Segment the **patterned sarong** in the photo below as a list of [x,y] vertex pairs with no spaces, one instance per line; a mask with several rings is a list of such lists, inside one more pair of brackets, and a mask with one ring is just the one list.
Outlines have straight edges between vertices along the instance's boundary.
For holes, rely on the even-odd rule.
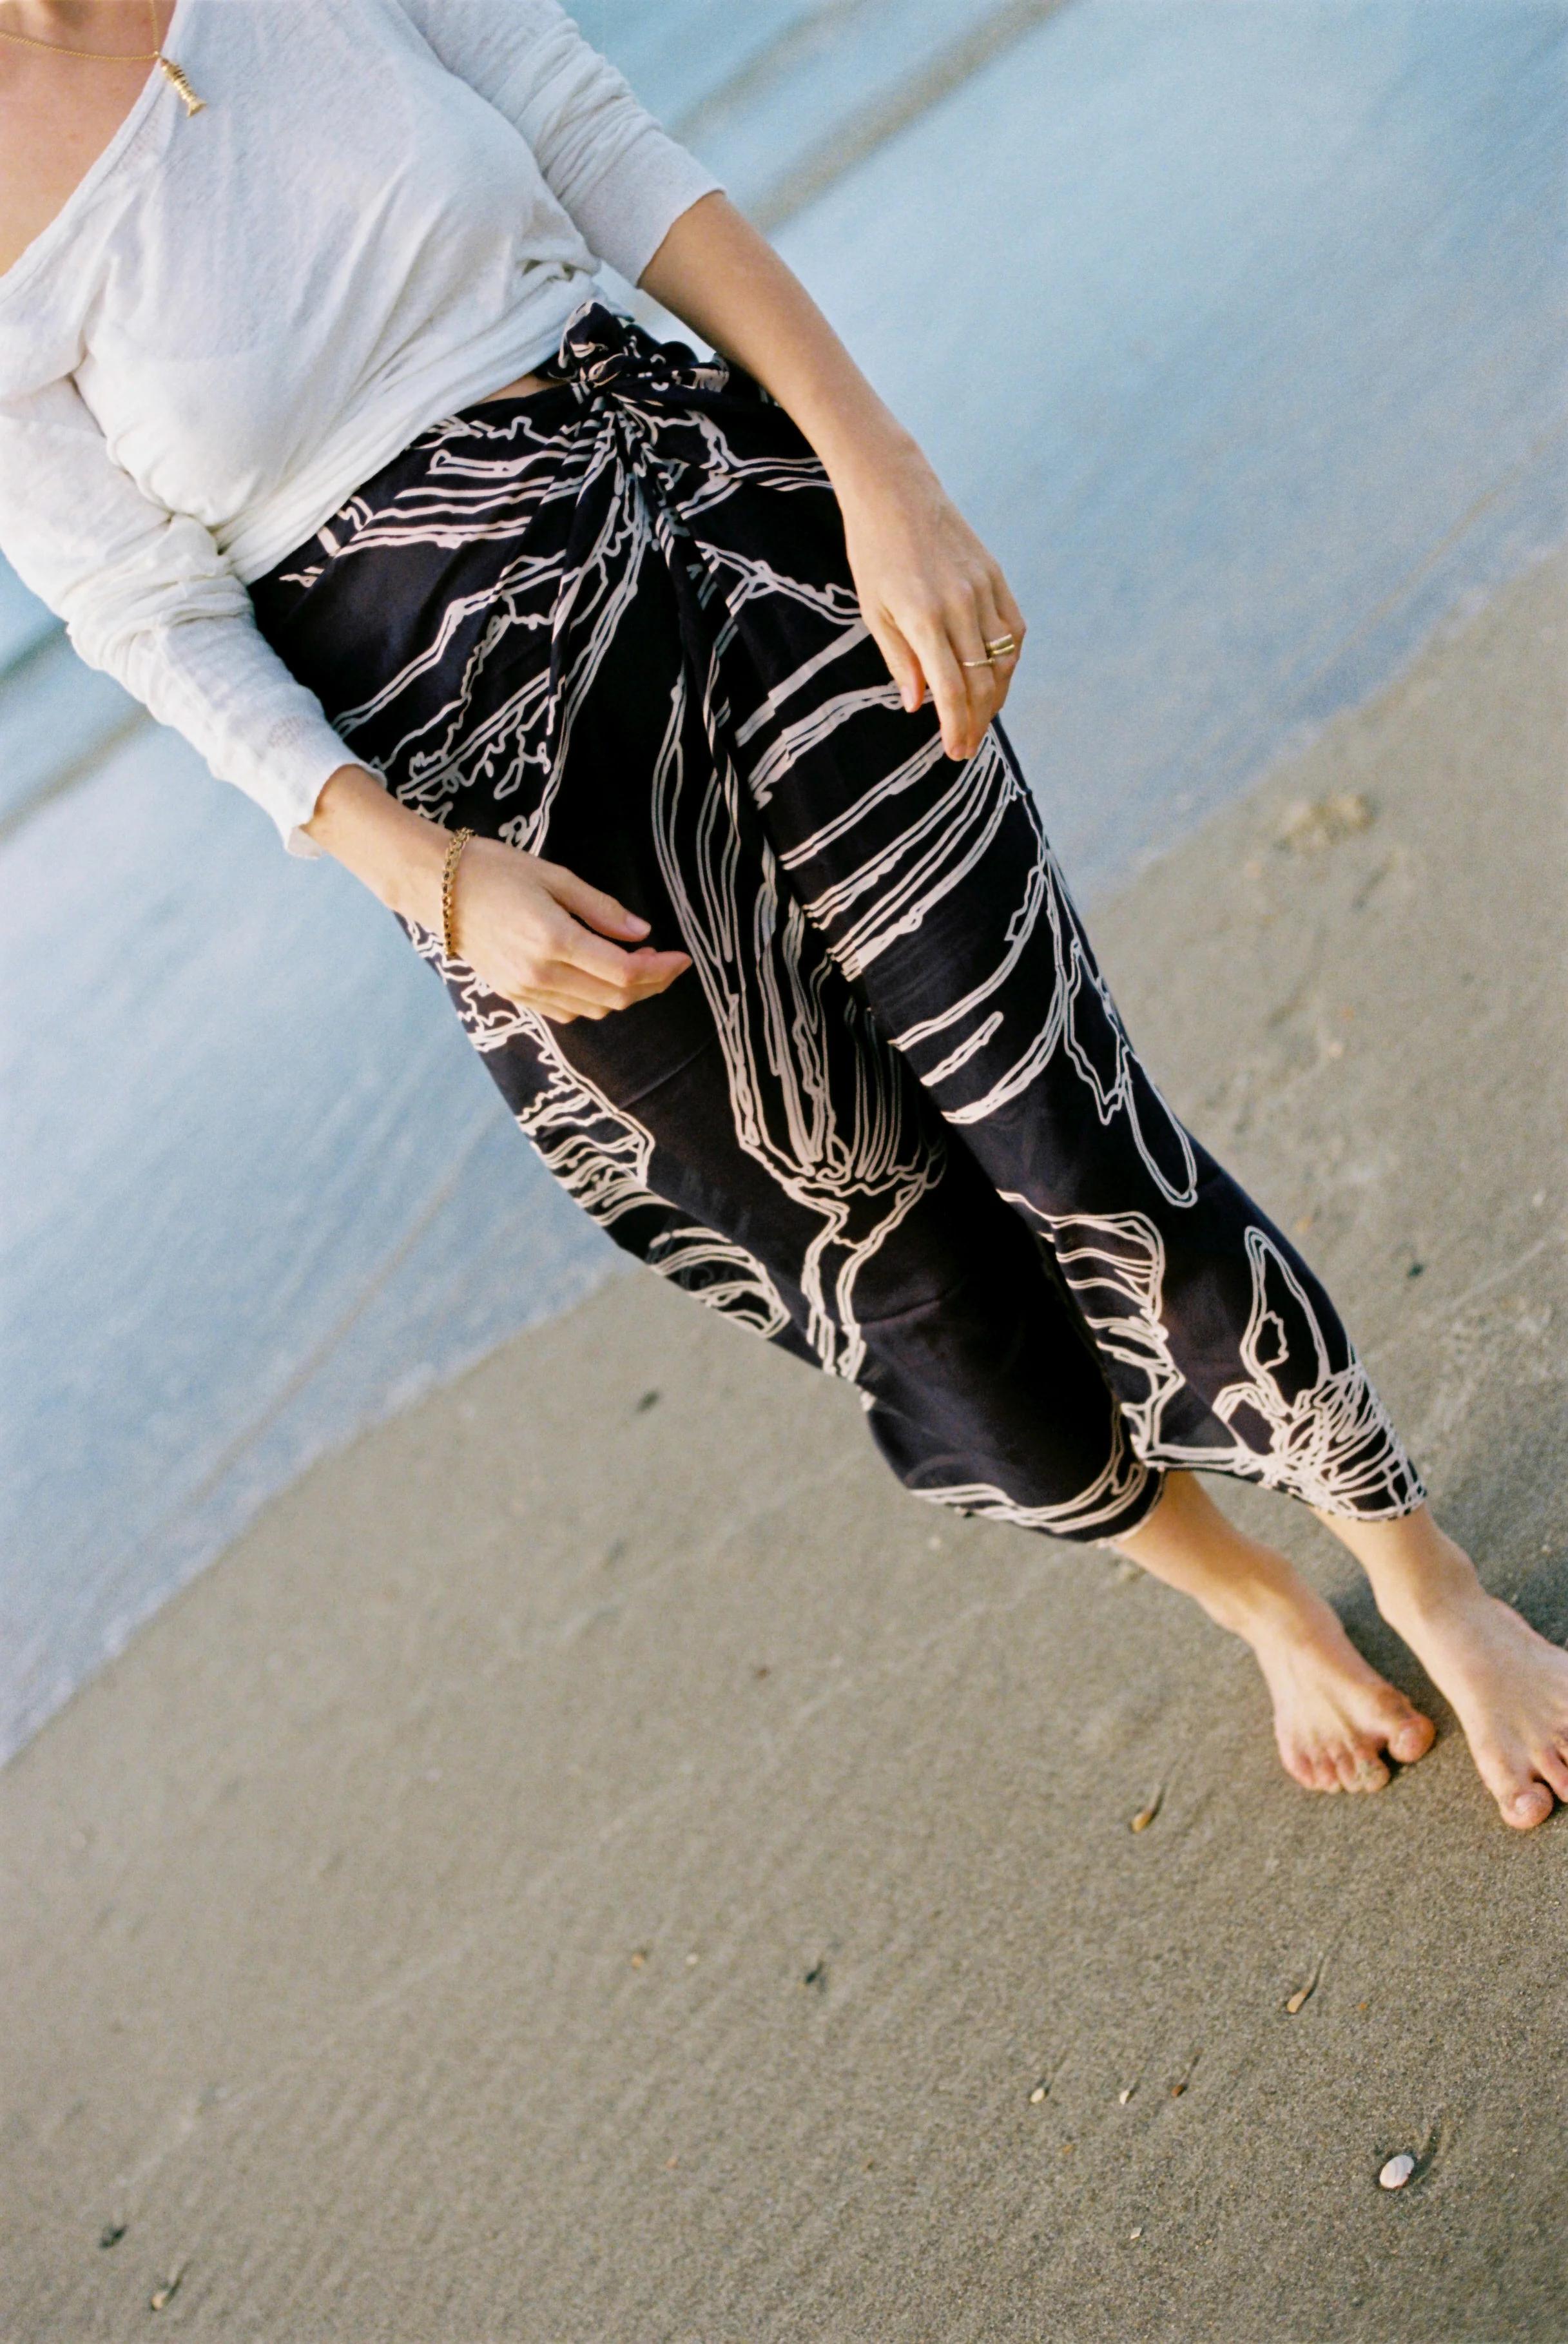
[[821,464],[783,409],[741,369],[695,357],[592,302],[567,328],[547,390],[474,406],[430,425],[251,591],[260,627],[364,763],[421,813],[548,855],[649,918],[654,944],[689,952],[694,965],[662,996],[604,1018],[557,1026],[494,995],[407,921],[520,1124],[555,1176],[620,1245],[714,1308],[859,1388],[875,1440],[906,1485],[925,1498],[1076,1539],[1106,1539],[1137,1524],[1170,1467],[1219,1470],[1367,1520],[1413,1509],[1422,1489],[1324,1289],[1287,1239],[1178,1122],[1130,1046],[1000,724],[966,763],[946,756],[932,708],[905,712],[857,609],[836,501]]

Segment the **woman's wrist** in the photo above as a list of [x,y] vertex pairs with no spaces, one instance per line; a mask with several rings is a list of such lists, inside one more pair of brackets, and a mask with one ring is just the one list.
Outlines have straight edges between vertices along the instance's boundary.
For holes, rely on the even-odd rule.
[[894,501],[907,503],[912,498],[922,500],[942,490],[936,473],[918,445],[903,434],[868,433],[853,437],[825,454],[818,449],[840,507],[846,510]]
[[361,765],[347,764],[335,770],[324,783],[310,820],[303,825],[309,835],[360,879],[389,908],[434,934],[440,931],[442,871],[449,832],[398,801],[377,776]]

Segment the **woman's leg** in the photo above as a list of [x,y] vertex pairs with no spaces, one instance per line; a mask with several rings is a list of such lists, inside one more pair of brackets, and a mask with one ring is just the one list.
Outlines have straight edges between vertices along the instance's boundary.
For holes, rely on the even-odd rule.
[[1104,1534],[1248,1638],[1271,1686],[1281,1753],[1295,1778],[1320,1787],[1387,1780],[1382,1752],[1407,1762],[1431,1744],[1431,1727],[1356,1654],[1335,1616],[1280,1558],[1234,1531],[1190,1478],[1193,1470],[1218,1470],[1280,1490],[1310,1504],[1368,1568],[1380,1605],[1452,1703],[1506,1821],[1528,1829],[1568,1790],[1568,1658],[1482,1591],[1471,1565],[1432,1523],[1421,1483],[1325,1291],[1295,1248],[1175,1119],[1128,1041],[1000,728],[963,767],[943,756],[928,711],[907,718],[876,681],[875,655],[843,631],[835,646],[793,621],[791,641],[766,642],[774,605],[748,603],[737,612],[736,683],[748,665],[786,677],[760,706],[735,692],[750,775],[782,868],[847,978],[989,1180],[1047,1249],[1096,1348],[1138,1456],[1167,1474],[1168,1494],[1138,1528]]
[[[905,714],[857,613],[831,489],[783,415],[596,314],[581,333],[572,388],[435,425],[267,582],[258,615],[351,740],[409,803],[560,857],[636,905],[636,873],[594,868],[638,842],[651,897],[695,965],[673,992],[602,1026],[552,1030],[483,991],[424,937],[475,1043],[557,1177],[631,1250],[743,1323],[860,1385],[884,1451],[920,1493],[1080,1538],[1131,1541],[1173,1468],[1178,1493],[1139,1558],[1216,1603],[1248,1578],[1286,1591],[1290,1575],[1191,1501],[1181,1468],[1202,1465],[1280,1487],[1367,1526],[1420,1508],[1421,1488],[1322,1290],[1284,1239],[1177,1125],[1127,1043],[999,729],[964,767],[943,758],[928,712]],[[1276,1604],[1275,1677],[1329,1681],[1288,1703],[1292,1748],[1329,1758],[1411,1749],[1419,1730],[1355,1674],[1305,1594]]]
[[1242,1638],[1253,1651],[1271,1695],[1277,1746],[1287,1771],[1306,1788],[1327,1791],[1378,1789],[1390,1780],[1383,1753],[1405,1764],[1420,1758],[1433,1742],[1433,1726],[1357,1652],[1332,1607],[1303,1581],[1286,1558],[1234,1528],[1190,1473],[1168,1474],[1158,1501],[1142,1526],[1108,1541],[1156,1577],[1194,1598],[1218,1625]]

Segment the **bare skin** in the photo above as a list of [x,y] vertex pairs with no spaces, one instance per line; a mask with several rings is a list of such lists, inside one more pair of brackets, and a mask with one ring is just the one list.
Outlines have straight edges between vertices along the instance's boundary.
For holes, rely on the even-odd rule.
[[108,52],[107,62],[57,55],[7,41],[0,44],[0,271],[7,270],[57,214],[134,107],[155,67],[146,62],[156,38],[160,46],[173,14],[173,0],[157,0],[151,17],[146,0],[2,0],[0,30],[70,49]]
[[[1189,1473],[1172,1473],[1151,1515],[1136,1531],[1112,1543],[1152,1574],[1193,1597],[1218,1624],[1240,1636],[1253,1651],[1272,1697],[1276,1743],[1285,1769],[1305,1788],[1330,1792],[1379,1790],[1390,1781],[1389,1760],[1409,1765],[1434,1742],[1433,1724],[1358,1653],[1332,1609],[1280,1554],[1236,1531]],[[1366,1524],[1320,1513],[1319,1519],[1363,1564],[1381,1615],[1408,1643],[1458,1716],[1477,1767],[1504,1822],[1519,1831],[1535,1828],[1568,1793],[1568,1653],[1542,1638],[1512,1609],[1483,1590],[1472,1563],[1423,1506],[1400,1521]]]
[[[862,614],[907,708],[933,700],[948,755],[970,757],[1007,696],[1017,651],[978,665],[986,642],[1009,633],[1021,648],[1027,627],[1000,568],[946,496],[923,452],[881,401],[791,270],[722,194],[710,194],[678,217],[640,281],[654,298],[754,375],[780,400],[821,458],[837,495]],[[1271,1692],[1280,1755],[1295,1780],[1314,1790],[1375,1789],[1431,1746],[1433,1725],[1360,1657],[1333,1612],[1280,1555],[1235,1531],[1189,1473],[1170,1474],[1154,1513],[1118,1546],[1250,1644]],[[1368,1525],[1321,1517],[1366,1569],[1382,1615],[1411,1647],[1459,1716],[1482,1775],[1509,1824],[1528,1831],[1568,1796],[1568,1657],[1482,1588],[1471,1563],[1422,1508],[1401,1521]],[[96,61],[0,42],[0,273],[10,268],[63,207],[157,74],[147,52],[167,36],[174,1],[101,0],[0,0],[0,30],[109,57]],[[654,946],[644,922],[569,871],[489,839],[465,849],[456,909],[460,954],[491,989],[562,1024],[623,1012],[677,980],[691,964],[683,953]],[[328,777],[307,831],[386,903],[429,930],[439,931],[446,830],[398,803],[369,769],[349,763]],[[532,374],[498,387],[490,398],[522,395],[545,386]]]
[[1568,1652],[1539,1635],[1511,1606],[1485,1591],[1470,1560],[1424,1508],[1398,1522],[1365,1523],[1320,1517],[1367,1571],[1381,1616],[1409,1645],[1460,1719],[1477,1767],[1506,1823],[1521,1830],[1533,1829],[1552,1813],[1555,1800],[1568,1801]]

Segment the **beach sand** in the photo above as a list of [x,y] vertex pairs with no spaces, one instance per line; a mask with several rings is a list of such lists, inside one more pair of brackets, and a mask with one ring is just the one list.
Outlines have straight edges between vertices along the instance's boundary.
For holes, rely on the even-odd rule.
[[[316,1469],[54,1719],[3,1775],[6,2002],[0,2333],[22,2344],[168,2332],[238,2344],[1560,2344],[1568,2332],[1568,2178],[1562,2074],[1568,2020],[1568,1814],[1525,1838],[1502,1827],[1447,1715],[1310,1516],[1249,1490],[1227,1500],[1335,1594],[1361,1648],[1440,1717],[1439,1748],[1376,1799],[1311,1797],[1280,1771],[1253,1664],[1184,1601],[1106,1553],[951,1517],[904,1497],[870,1448],[853,1397],[632,1274]],[[1094,914],[1094,932],[1136,1037],[1179,1107],[1327,1275],[1453,1530],[1541,1627],[1568,1637],[1563,1151],[1566,567],[1558,560],[1517,581],[1397,682]],[[1379,2167],[1401,2148],[1421,2159],[1402,2193],[1379,2189]]]

